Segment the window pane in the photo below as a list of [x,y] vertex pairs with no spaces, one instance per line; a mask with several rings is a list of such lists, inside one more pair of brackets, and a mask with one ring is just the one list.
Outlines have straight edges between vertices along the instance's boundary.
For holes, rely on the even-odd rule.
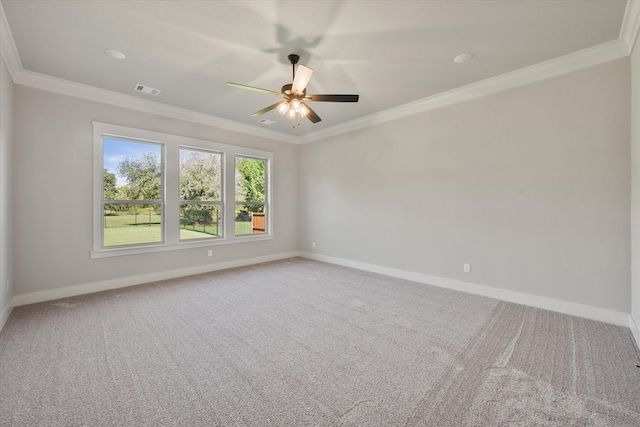
[[256,204],[246,205],[236,204],[235,213],[235,234],[240,235],[263,234],[267,232],[266,227],[267,222],[266,221],[265,206],[262,204]]
[[186,204],[181,206],[180,213],[180,240],[198,239],[216,237],[220,237],[222,232],[220,217],[220,205],[192,204]]
[[103,225],[104,247],[113,246],[162,242],[161,211],[161,205],[157,204],[151,204],[150,205],[113,203],[115,204],[104,204],[104,221]]
[[266,198],[266,166],[267,160],[263,159],[259,159],[236,156],[235,161],[235,201],[265,202]]
[[192,200],[221,201],[221,154],[217,153],[183,148],[179,148],[180,158],[179,188],[181,200]]
[[103,182],[103,200],[162,200],[162,146],[158,144],[109,138],[105,137],[103,141],[103,157],[104,161]]

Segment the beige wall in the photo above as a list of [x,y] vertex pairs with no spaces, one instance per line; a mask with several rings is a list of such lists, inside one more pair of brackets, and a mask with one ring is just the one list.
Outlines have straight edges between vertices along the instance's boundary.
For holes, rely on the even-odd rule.
[[[477,284],[629,313],[630,307],[630,239],[629,58],[625,58],[515,89],[302,145],[300,156],[301,251]],[[463,263],[471,263],[472,273],[462,273]]]
[[12,294],[11,288],[12,276],[12,208],[11,204],[12,184],[12,147],[13,143],[12,126],[13,83],[2,58],[0,56],[0,330],[10,311],[10,306]]
[[[632,309],[631,313],[637,327],[640,326],[640,49],[637,40],[631,56],[631,137],[632,169],[633,173],[632,180],[632,207],[631,211],[632,243],[632,294],[631,299]],[[640,346],[640,336],[637,336],[638,343]],[[639,332],[636,328],[636,335]]]
[[[153,115],[16,85],[14,93],[14,136],[17,143],[14,148],[13,163],[19,165],[14,172],[14,232],[16,236],[14,248],[15,295],[26,294],[125,278],[193,268],[251,258],[265,257],[297,250],[298,240],[298,147],[294,145]],[[180,250],[131,256],[91,259],[89,253],[92,247],[92,121],[96,121],[259,149],[274,152],[274,186],[275,240],[212,247],[214,257],[207,257],[207,248]]]

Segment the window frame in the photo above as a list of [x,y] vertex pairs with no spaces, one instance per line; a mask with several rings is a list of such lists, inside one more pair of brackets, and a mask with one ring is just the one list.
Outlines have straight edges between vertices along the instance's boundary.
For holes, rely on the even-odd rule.
[[[202,242],[223,239],[225,236],[226,225],[225,204],[225,153],[217,150],[203,148],[183,145],[178,146],[178,158],[182,149],[192,151],[196,151],[209,154],[220,154],[220,162],[221,174],[220,179],[221,183],[220,194],[220,201],[196,200],[191,200],[181,199],[178,195],[178,208],[181,209],[183,205],[196,204],[214,206],[218,206],[222,217],[221,230],[221,234],[215,236],[199,238],[200,239],[183,239],[179,237],[179,242]],[[180,164],[178,162],[178,187],[180,184]]]
[[[270,170],[269,169],[269,159],[256,156],[251,156],[240,154],[236,154],[233,159],[234,167],[234,195],[233,199],[234,209],[233,208],[234,216],[234,222],[235,220],[236,210],[236,206],[241,205],[251,205],[262,206],[265,217],[265,233],[256,233],[259,235],[268,235],[270,231],[270,222],[271,214],[268,203],[270,190],[269,179]],[[236,158],[240,157],[255,160],[265,160],[265,202],[251,201],[238,201],[235,196],[235,180],[236,176],[235,172],[236,164]],[[255,234],[235,234],[235,222],[233,231],[237,239],[238,238],[242,238],[248,236],[254,236]]]
[[[165,221],[165,172],[164,168],[165,150],[165,145],[154,141],[131,138],[115,137],[111,135],[103,134],[102,137],[107,136],[112,139],[116,139],[129,142],[134,142],[157,145],[160,147],[160,159],[161,199],[157,200],[124,200],[114,199],[112,200],[104,199],[104,181],[100,182],[102,196],[100,209],[101,211],[101,220],[104,225],[104,206],[110,204],[122,204],[146,206],[147,205],[160,205],[160,215],[161,219],[160,238],[160,242],[150,242],[140,243],[133,245],[116,245],[104,246],[104,227],[100,226],[101,234],[101,249],[111,249],[136,247],[163,244],[165,240],[164,230],[165,231],[164,223]],[[104,139],[101,140],[103,157],[104,160]],[[104,161],[102,167],[104,171]],[[103,174],[102,180],[105,178]]]
[[[274,153],[266,151],[158,132],[93,121],[93,244],[90,253],[91,259],[100,258],[216,246],[228,244],[245,243],[274,239],[273,214],[273,191],[272,182]],[[163,148],[162,179],[163,197],[162,243],[148,243],[137,245],[115,246],[103,247],[103,172],[104,166],[103,137],[162,144]],[[181,147],[188,149],[197,149],[220,153],[222,170],[222,195],[221,199],[222,213],[222,236],[200,239],[180,240],[180,210],[181,202],[179,194],[179,151]],[[266,160],[266,185],[265,210],[268,209],[266,233],[252,235],[235,235],[235,156],[252,157]]]

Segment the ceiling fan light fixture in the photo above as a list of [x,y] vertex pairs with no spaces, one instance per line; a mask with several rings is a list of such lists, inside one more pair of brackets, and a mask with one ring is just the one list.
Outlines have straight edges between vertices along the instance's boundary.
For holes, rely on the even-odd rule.
[[287,101],[283,101],[285,102],[280,103],[277,109],[280,114],[286,114],[290,107],[288,102]]

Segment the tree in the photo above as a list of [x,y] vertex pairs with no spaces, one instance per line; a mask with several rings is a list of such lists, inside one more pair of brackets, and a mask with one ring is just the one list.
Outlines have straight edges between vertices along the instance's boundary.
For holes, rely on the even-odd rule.
[[221,200],[220,157],[218,154],[187,150],[181,150],[180,155],[180,171],[179,184],[180,198],[183,200]]
[[127,200],[157,200],[161,199],[161,166],[156,154],[152,153],[143,153],[142,159],[126,159],[121,161],[118,167],[118,173],[122,176],[126,178],[127,184],[124,188]]
[[[265,202],[266,174],[266,161],[261,159],[241,158],[236,159],[236,170],[240,173],[236,177],[236,196],[237,200],[243,200],[249,202]],[[245,210],[253,212],[259,212],[263,209],[261,205],[244,205]]]
[[[106,169],[104,169],[103,174],[103,200],[117,200],[117,191],[115,186],[116,184],[116,178],[115,174],[111,173]],[[111,212],[119,210],[118,204],[109,204],[104,206],[106,212]]]
[[[221,201],[221,158],[219,154],[186,149],[180,149],[179,188],[180,199],[187,201]],[[193,226],[202,225],[206,233],[206,227],[218,222],[218,208],[207,204],[192,203],[182,207],[181,224]]]
[[104,169],[103,176],[103,181],[104,191],[103,196],[104,200],[114,200],[116,193],[116,178],[115,174],[111,173],[106,169]]

